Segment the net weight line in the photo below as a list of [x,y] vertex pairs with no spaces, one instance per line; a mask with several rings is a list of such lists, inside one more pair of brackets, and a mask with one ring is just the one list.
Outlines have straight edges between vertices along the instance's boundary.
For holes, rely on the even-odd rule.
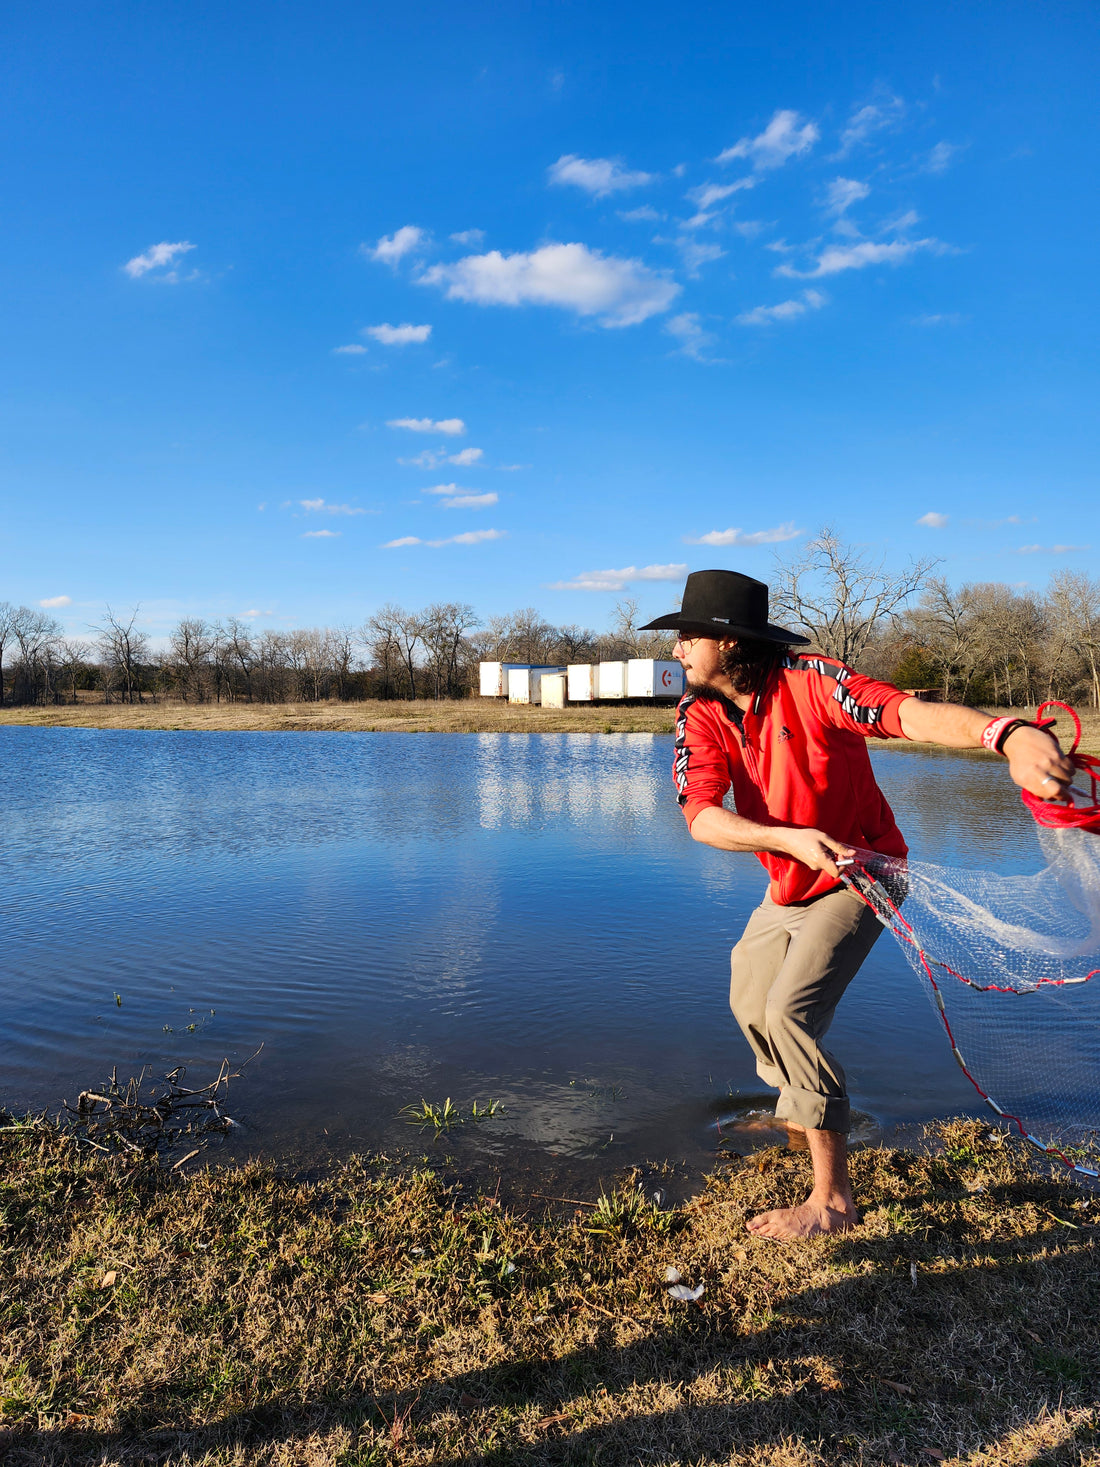
[[[963,1073],[986,1103],[997,1115],[1014,1124],[1021,1137],[1046,1155],[1054,1157],[1071,1170],[1094,1179],[1100,1179],[1100,1171],[1074,1161],[1055,1145],[1044,1141],[1030,1132],[1021,1119],[997,1103],[972,1074],[956,1042],[947,1013],[943,995],[932,969],[937,967],[977,991],[1007,993],[1022,997],[1025,992],[1034,992],[1041,986],[1067,986],[1086,983],[1100,972],[1098,968],[1078,978],[1040,979],[1032,990],[1020,990],[996,984],[981,985],[929,955],[919,943],[915,933],[883,885],[859,861],[852,861],[852,871],[841,872],[845,885],[864,901],[882,924],[901,942],[914,950],[929,981],[937,1008],[953,1055]],[[864,882],[876,900],[862,887]]]

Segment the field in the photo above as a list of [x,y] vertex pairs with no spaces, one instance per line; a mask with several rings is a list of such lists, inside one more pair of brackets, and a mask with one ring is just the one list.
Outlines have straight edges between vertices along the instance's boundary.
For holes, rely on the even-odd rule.
[[[475,698],[461,701],[379,701],[282,704],[148,702],[132,705],[89,702],[63,706],[0,709],[0,725],[17,725],[208,731],[294,731],[508,733],[561,732],[670,734],[673,730],[675,705],[616,704],[573,705],[563,710],[514,705],[498,700]],[[1100,754],[1100,713],[1083,712],[1084,735],[1082,749]],[[1035,711],[998,710],[1024,717]],[[1059,732],[1069,723],[1063,718]]]
[[[557,1464],[783,1467],[1026,1467],[1100,1462],[1097,1362],[1100,1358],[1100,1199],[1062,1177],[1046,1178],[1022,1146],[974,1121],[941,1124],[920,1151],[877,1148],[853,1156],[862,1226],[847,1236],[776,1247],[745,1232],[746,1214],[797,1197],[807,1186],[807,1159],[775,1148],[731,1163],[683,1206],[664,1211],[626,1179],[609,1196],[513,1202],[463,1189],[442,1155],[431,1168],[364,1157],[310,1182],[255,1165],[220,1171],[190,1160],[182,1171],[91,1151],[45,1122],[1,1120],[0,1453],[8,1467],[370,1467],[370,1463],[468,1467]],[[696,1303],[669,1297],[667,1269],[705,1290]]]

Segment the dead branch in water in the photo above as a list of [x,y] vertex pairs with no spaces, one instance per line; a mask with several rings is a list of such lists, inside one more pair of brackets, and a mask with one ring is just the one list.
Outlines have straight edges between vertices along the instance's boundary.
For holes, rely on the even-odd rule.
[[214,1079],[202,1087],[185,1086],[186,1068],[179,1065],[162,1078],[167,1088],[157,1095],[155,1086],[150,1088],[151,1099],[143,1099],[141,1094],[147,1071],[120,1084],[115,1066],[108,1085],[101,1091],[87,1090],[80,1092],[75,1107],[64,1101],[63,1109],[68,1116],[67,1130],[99,1150],[124,1151],[150,1159],[168,1152],[183,1138],[204,1138],[190,1156],[194,1156],[211,1135],[227,1133],[238,1124],[223,1109],[230,1081],[239,1078],[241,1069],[261,1052],[263,1045],[234,1071],[224,1058]]

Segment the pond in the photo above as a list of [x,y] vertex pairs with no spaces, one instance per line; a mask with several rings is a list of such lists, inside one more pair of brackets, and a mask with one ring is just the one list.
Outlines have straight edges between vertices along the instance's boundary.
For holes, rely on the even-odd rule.
[[[228,734],[11,728],[0,730],[1,847],[8,881],[0,1023],[1,1102],[11,1109],[54,1109],[118,1067],[120,1076],[184,1064],[197,1083],[264,1046],[232,1088],[233,1154],[263,1153],[308,1168],[347,1150],[419,1144],[399,1111],[422,1100],[502,1103],[497,1117],[461,1131],[468,1158],[550,1174],[667,1159],[695,1171],[712,1163],[722,1120],[748,1131],[767,1100],[727,1006],[728,950],[765,888],[755,857],[719,853],[691,842],[670,786],[671,739],[652,735]],[[955,1064],[922,988],[891,939],[884,935],[844,999],[831,1034],[867,1134],[975,1108],[975,1094]],[[916,856],[950,865],[1027,870],[1041,865],[1033,827],[999,761],[893,746],[873,751],[877,775]]]

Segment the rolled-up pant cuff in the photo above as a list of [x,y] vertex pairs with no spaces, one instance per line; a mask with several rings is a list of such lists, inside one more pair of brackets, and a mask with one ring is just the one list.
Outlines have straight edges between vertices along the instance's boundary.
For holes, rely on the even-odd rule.
[[850,1105],[847,1097],[834,1097],[824,1096],[811,1091],[788,1086],[783,1086],[776,1107],[776,1119],[791,1122],[807,1129],[835,1131],[847,1136],[850,1129]]

